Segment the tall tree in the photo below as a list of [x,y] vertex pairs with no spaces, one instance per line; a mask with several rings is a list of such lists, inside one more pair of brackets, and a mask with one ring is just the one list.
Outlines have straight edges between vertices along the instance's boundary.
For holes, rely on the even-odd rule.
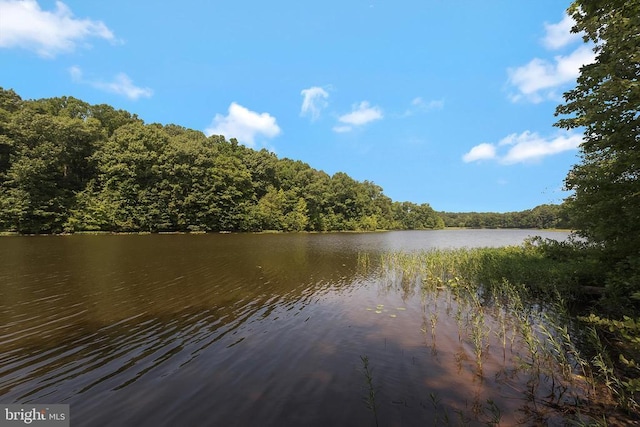
[[595,243],[602,245],[608,255],[617,262],[631,256],[637,257],[640,246],[640,121],[640,83],[638,79],[640,72],[640,0],[575,0],[568,10],[576,23],[572,31],[583,32],[585,42],[594,42],[595,62],[582,67],[576,88],[564,94],[565,103],[557,107],[556,115],[572,115],[557,122],[558,127],[569,129],[584,128],[584,140],[581,146],[581,162],[573,167],[565,180],[566,188],[575,192],[569,200],[573,218],[580,234]]
[[61,232],[67,218],[69,208],[73,205],[75,193],[83,189],[94,170],[88,159],[100,137],[99,121],[92,119],[85,120],[39,112],[27,108],[15,112],[0,136],[0,143],[10,141],[9,158],[3,157],[0,184],[0,221],[6,229],[29,233],[52,232]]
[[557,107],[556,115],[571,115],[555,123],[558,127],[569,129],[584,128],[584,139],[581,145],[581,162],[572,168],[565,180],[565,187],[575,193],[567,200],[572,220],[580,235],[600,248],[602,267],[611,273],[607,285],[608,295],[619,304],[621,297],[629,296],[640,297],[640,137],[640,0],[575,0],[568,10],[576,23],[572,31],[583,32],[585,42],[594,43],[595,62],[581,67],[576,88],[564,94],[565,103]]
[[80,222],[81,226],[84,222],[112,231],[155,231],[163,229],[167,221],[167,200],[158,195],[158,184],[162,177],[158,159],[168,144],[169,136],[159,125],[145,125],[135,122],[121,127],[98,149],[94,155],[98,170],[96,186],[89,186],[95,193],[82,198],[84,203],[89,202],[87,206],[82,206],[81,213],[91,213],[92,218],[83,218]]

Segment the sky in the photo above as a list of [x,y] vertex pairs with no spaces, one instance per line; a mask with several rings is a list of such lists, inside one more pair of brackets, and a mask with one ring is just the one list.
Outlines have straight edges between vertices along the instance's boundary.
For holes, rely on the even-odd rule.
[[572,165],[579,162],[578,147],[582,140],[582,132],[557,129],[554,113],[563,93],[575,86],[580,66],[594,60],[593,53],[578,34],[569,33],[573,22],[565,13],[569,0],[454,0],[349,0],[299,1],[123,0],[96,1],[0,0],[0,87],[14,90],[24,99],[72,96],[92,104],[106,104],[135,113],[147,123],[173,124],[238,139],[244,145],[303,162],[330,175],[341,171],[360,181],[374,181],[392,200],[427,203],[440,212],[503,212],[527,210],[544,203],[560,203],[569,194],[563,191],[563,181]]

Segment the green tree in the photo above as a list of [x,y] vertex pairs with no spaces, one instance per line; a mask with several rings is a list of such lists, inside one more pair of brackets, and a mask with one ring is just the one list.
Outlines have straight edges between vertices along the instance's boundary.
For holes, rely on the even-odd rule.
[[9,160],[3,159],[2,184],[0,188],[0,220],[6,229],[29,233],[38,233],[61,232],[71,208],[75,202],[75,193],[83,189],[93,173],[93,168],[88,159],[101,135],[98,120],[74,118],[43,113],[36,108],[23,108],[11,114],[11,120],[5,121],[2,136],[3,146],[10,140]]
[[575,0],[568,10],[575,21],[574,32],[583,32],[585,42],[594,43],[595,62],[581,67],[576,88],[564,94],[565,103],[557,107],[555,115],[569,115],[555,123],[559,128],[584,130],[584,138],[580,148],[581,161],[571,169],[565,180],[565,187],[574,193],[567,201],[573,225],[578,229],[578,233],[599,248],[604,270],[612,271],[607,287],[609,296],[615,300],[618,307],[622,297],[631,295],[640,290],[640,104],[640,0]]
[[243,163],[250,172],[253,185],[253,191],[258,201],[267,193],[270,186],[275,186],[276,182],[277,164],[279,160],[275,154],[265,149],[258,151],[246,148],[242,156]]
[[556,115],[572,115],[557,122],[557,126],[568,129],[584,128],[584,138],[581,148],[581,162],[572,168],[565,180],[566,188],[574,192],[568,201],[572,217],[581,235],[603,247],[612,260],[619,261],[631,256],[637,259],[640,246],[640,121],[640,9],[640,0],[577,0],[569,7],[569,12],[576,22],[573,32],[584,32],[584,39],[595,44],[596,61],[582,67],[576,88],[564,94],[565,103],[557,107]]
[[279,190],[272,186],[267,191],[267,192],[251,210],[250,217],[250,228],[256,231],[273,230],[282,230],[284,226],[284,209],[286,202],[286,197],[284,192],[281,188]]
[[305,199],[307,204],[308,214],[309,219],[308,228],[314,231],[325,231],[329,229],[327,218],[330,207],[330,193],[331,179],[329,175],[322,171],[311,169],[308,171],[309,177],[309,183],[302,195]]
[[157,191],[161,176],[158,159],[168,144],[169,136],[159,125],[146,126],[138,122],[119,127],[104,145],[96,151],[93,157],[98,166],[97,181],[91,188],[96,191],[81,198],[89,206],[80,206],[80,212],[86,212],[86,216],[95,213],[98,218],[85,218],[81,220],[93,224],[99,224],[111,231],[155,231],[166,228],[169,222],[167,200],[159,197]]
[[214,165],[209,171],[212,184],[209,190],[213,193],[212,202],[209,208],[215,218],[211,228],[215,230],[234,231],[242,231],[248,228],[247,220],[250,208],[253,203],[253,188],[250,172],[237,156],[220,155],[215,158]]
[[91,230],[119,231],[258,230],[272,229],[290,231],[374,230],[396,228],[434,228],[443,222],[428,205],[412,205],[411,220],[397,221],[395,205],[379,186],[369,181],[358,182],[341,171],[331,176],[300,161],[281,159],[267,150],[256,151],[219,135],[207,137],[201,132],[174,125],[146,124],[135,115],[104,104],[92,105],[70,96],[24,101],[13,91],[0,88],[0,229],[34,233]]
[[14,145],[10,134],[12,114],[20,108],[22,101],[20,97],[12,90],[5,90],[0,87],[0,183],[2,183],[4,175],[9,168],[10,164],[10,158]]
[[308,214],[307,204],[304,198],[299,198],[293,209],[285,215],[285,229],[288,231],[304,231],[306,228],[309,221]]
[[218,153],[217,148],[217,143],[209,139],[201,132],[187,129],[174,125],[164,126],[164,130],[169,136],[166,145],[161,152],[157,162],[158,178],[156,183],[158,196],[164,200],[163,204],[167,206],[167,223],[164,229],[183,231],[210,230],[214,221],[211,211],[213,204],[213,193],[209,191],[212,184],[210,171],[214,166],[215,159]]

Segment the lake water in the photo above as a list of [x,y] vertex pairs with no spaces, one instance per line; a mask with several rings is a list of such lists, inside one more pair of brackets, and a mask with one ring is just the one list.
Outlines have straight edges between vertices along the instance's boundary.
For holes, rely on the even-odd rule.
[[[72,426],[259,426],[375,426],[374,413],[365,404],[369,392],[362,357],[368,358],[380,426],[429,425],[447,415],[455,426],[461,416],[471,425],[480,425],[491,415],[491,400],[500,408],[502,420],[508,424],[527,416],[519,380],[499,381],[498,374],[478,376],[473,371],[472,351],[451,318],[451,304],[426,299],[415,289],[395,285],[362,267],[362,256],[375,260],[381,252],[518,244],[531,234],[563,240],[568,233],[521,230],[442,230],[371,233],[301,234],[131,235],[88,235],[37,237],[4,237],[0,241],[0,403],[70,403]],[[498,361],[487,355],[486,372],[505,362],[501,353]],[[427,332],[429,319],[439,318],[437,336]]]

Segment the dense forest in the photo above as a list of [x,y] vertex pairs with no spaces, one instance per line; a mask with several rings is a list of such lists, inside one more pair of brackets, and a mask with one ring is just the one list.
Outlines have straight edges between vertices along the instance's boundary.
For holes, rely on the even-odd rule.
[[378,185],[368,181],[360,182],[341,172],[331,176],[302,162],[279,157],[264,149],[258,151],[218,135],[207,137],[201,132],[174,125],[146,124],[134,114],[105,105],[92,105],[71,97],[31,100],[24,100],[13,91],[0,88],[0,230],[24,233],[52,233],[88,231],[135,232],[190,231],[319,231],[401,229],[432,229],[447,226],[485,227],[525,227],[546,228],[567,226],[559,207],[543,206],[522,213],[504,214],[437,214],[430,205],[391,201]]
[[556,205],[544,204],[528,210],[517,212],[496,213],[490,212],[466,212],[462,213],[438,212],[446,227],[487,228],[508,228],[567,229],[571,228],[570,218],[564,205]]

